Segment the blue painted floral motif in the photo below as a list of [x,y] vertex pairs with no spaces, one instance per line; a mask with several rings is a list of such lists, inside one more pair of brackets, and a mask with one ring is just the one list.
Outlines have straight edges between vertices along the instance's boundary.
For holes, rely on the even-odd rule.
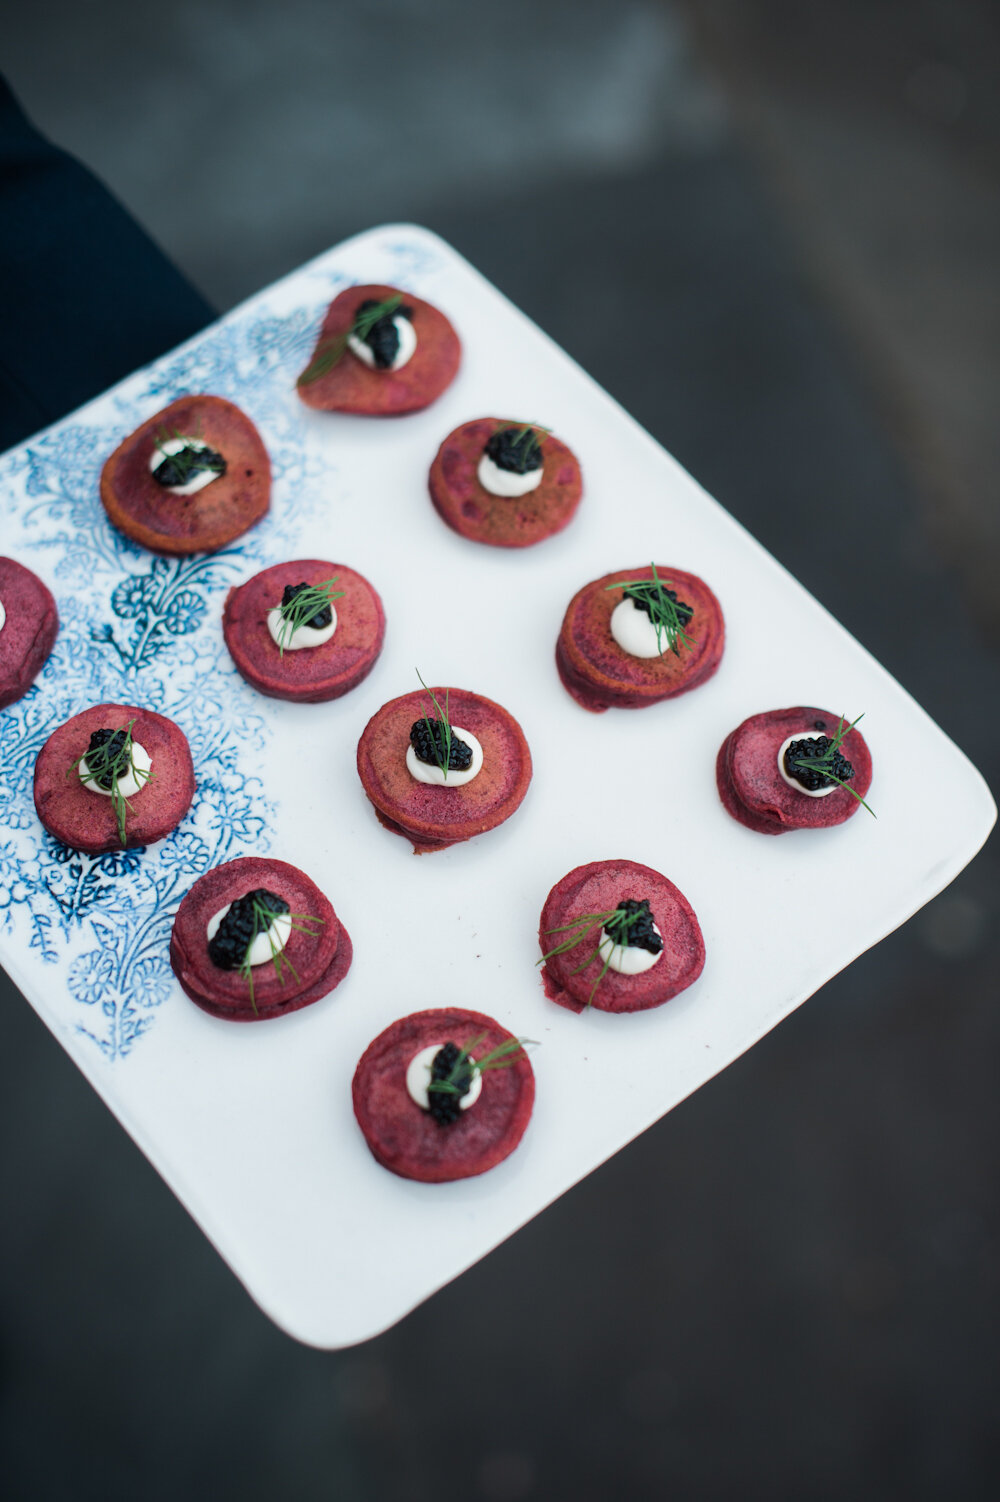
[[197,630],[207,614],[207,602],[194,586],[207,584],[233,570],[233,565],[241,561],[240,549],[233,549],[205,557],[174,559],[156,558],[145,575],[130,575],[117,585],[111,595],[111,608],[118,618],[133,624],[122,640],[112,623],[103,622],[91,631],[92,640],[112,647],[125,670],[146,667],[169,642],[169,637],[187,635]]
[[[164,684],[144,677],[143,692],[133,696],[152,709],[171,714],[188,736],[199,786],[192,810],[171,837],[150,849],[118,851],[94,857],[69,849],[40,828],[32,804],[31,782],[36,755],[53,727],[78,711],[81,701],[122,700],[121,675],[103,654],[87,656],[80,629],[87,618],[69,610],[62,634],[63,662],[47,665],[34,689],[0,717],[0,805],[10,837],[0,843],[0,931],[26,932],[28,948],[48,965],[70,960],[65,972],[69,995],[89,1013],[76,1027],[110,1060],[126,1055],[151,1024],[157,1007],[170,991],[168,940],[176,905],[198,874],[239,854],[267,849],[274,810],[259,781],[239,770],[239,747],[244,741],[262,743],[269,734],[265,720],[235,684],[222,643],[195,639]],[[183,590],[171,597],[183,608]],[[95,947],[80,948],[89,936]]]
[[[169,934],[177,904],[199,874],[228,859],[268,850],[276,809],[260,782],[241,768],[241,746],[265,744],[271,734],[258,697],[235,675],[219,631],[222,599],[231,582],[286,553],[323,498],[319,483],[330,470],[302,444],[299,414],[285,396],[311,345],[316,316],[301,309],[281,317],[264,308],[222,325],[94,404],[102,421],[68,421],[0,459],[0,483],[10,496],[18,556],[54,554],[60,629],[54,653],[31,691],[0,715],[0,929],[63,982],[72,1007],[70,1024],[110,1062],[125,1057],[148,1030],[174,985],[168,958]],[[207,390],[238,402],[265,434],[274,476],[286,480],[279,539],[266,522],[218,554],[172,559],[153,557],[110,526],[99,499],[100,466],[118,442],[156,408],[190,390]],[[171,716],[187,734],[196,770],[197,791],[193,807],[178,829],[158,846],[91,857],[66,848],[40,828],[32,801],[34,759],[52,730],[89,703],[137,703]]]

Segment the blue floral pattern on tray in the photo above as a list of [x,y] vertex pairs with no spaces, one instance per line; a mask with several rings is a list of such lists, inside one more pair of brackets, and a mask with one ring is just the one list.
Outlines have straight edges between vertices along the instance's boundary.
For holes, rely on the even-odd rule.
[[[235,579],[290,553],[320,501],[319,482],[327,472],[307,452],[291,386],[312,345],[319,309],[280,316],[259,300],[69,419],[0,459],[0,486],[9,520],[4,546],[31,567],[33,553],[55,584],[61,626],[53,656],[28,694],[0,715],[0,934],[13,935],[66,991],[60,1015],[110,1062],[125,1058],[151,1025],[172,988],[167,942],[177,905],[198,875],[223,861],[269,849],[276,808],[258,779],[241,771],[239,745],[266,743],[270,733],[260,700],[234,671],[217,628],[224,595]],[[99,501],[99,471],[114,446],[151,413],[188,390],[227,396],[245,410],[262,431],[281,498],[280,538],[268,519],[232,546],[213,554],[169,559],[149,554],[111,526]],[[91,857],[69,849],[44,832],[33,809],[32,782],[35,757],[52,730],[83,707],[106,700],[144,705],[176,719],[190,742],[198,782],[194,806],[176,831],[155,847]],[[326,273],[327,296],[345,278]]]

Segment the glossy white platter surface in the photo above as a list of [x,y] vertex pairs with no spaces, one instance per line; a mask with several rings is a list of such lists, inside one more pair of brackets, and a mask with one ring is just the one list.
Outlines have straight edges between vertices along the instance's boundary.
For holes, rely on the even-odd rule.
[[[263,1308],[284,1329],[315,1346],[343,1347],[378,1333],[480,1257],[754,1043],[829,978],[928,901],[974,856],[996,814],[982,777],[894,680],[600,388],[448,246],[419,227],[389,226],[352,239],[249,301],[186,345],[0,459],[4,551],[37,572],[56,594],[62,625],[53,656],[31,693],[0,715],[0,962]],[[517,1152],[482,1178],[431,1187],[394,1178],[372,1159],[351,1113],[350,1078],[366,1044],[397,1016],[437,1004],[475,1008],[537,1042],[535,1115]],[[259,851],[297,864],[326,892],[355,942],[354,968],[333,996],[288,1017],[251,1026],[221,1022],[194,1008],[173,978],[166,956],[173,911],[198,874],[224,860]],[[421,857],[378,824],[354,770],[357,737],[380,704],[417,687],[416,667],[429,683],[448,683],[496,698],[521,721],[534,757],[534,780],[522,808],[506,825],[463,846]],[[273,458],[271,515],[221,555],[157,559],[113,531],[97,498],[102,461],[130,430],[187,390],[228,396],[254,418]],[[651,864],[678,884],[699,914],[708,953],[702,978],[665,1007],[633,1016],[573,1015],[545,1000],[536,966],[538,917],[548,889],[576,864],[616,856]],[[719,673],[695,693],[643,711],[587,715],[561,689],[552,654],[564,607],[584,581],[653,560],[703,575],[721,600],[729,637]],[[91,859],[62,848],[39,827],[30,794],[34,757],[51,729],[75,712],[107,698],[169,713],[190,738],[199,788],[192,811],[172,837],[145,851]],[[236,674],[221,638],[220,613],[227,589],[270,564],[294,557],[323,557],[358,568],[380,590],[389,620],[384,654],[366,683],[332,704],[297,706],[260,697]],[[457,327],[465,350],[458,380],[427,412],[383,421],[307,411],[293,391],[328,301],[347,284],[394,284],[439,306]],[[727,733],[750,714],[802,702],[858,716],[874,757],[873,808],[830,830],[760,837],[729,819],[715,793],[714,756]],[[465,541],[446,528],[428,501],[426,475],[442,437],[461,422],[486,415],[543,423],[580,457],[586,491],[576,519],[563,534],[529,550],[506,552]],[[837,903],[803,901],[819,870]],[[905,738],[911,754],[886,775],[892,747]]]

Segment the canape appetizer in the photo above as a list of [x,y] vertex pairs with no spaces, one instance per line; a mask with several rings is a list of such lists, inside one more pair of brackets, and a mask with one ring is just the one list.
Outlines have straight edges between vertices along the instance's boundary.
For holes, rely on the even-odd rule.
[[29,689],[50,655],[59,627],[55,600],[46,585],[32,572],[11,558],[0,556],[0,709],[22,697]]
[[300,1009],[329,994],[344,979],[352,960],[352,944],[328,899],[304,873],[288,863],[268,858],[244,857],[216,867],[198,879],[182,901],[175,918],[170,941],[170,963],[185,993],[206,1012],[226,1020],[250,1022],[277,1017]]
[[872,812],[865,800],[872,781],[872,757],[856,723],[822,709],[802,706],[758,714],[747,719],[725,739],[716,759],[716,776],[719,795],[727,811],[746,827],[761,833],[777,835],[790,830],[829,827],[846,821],[862,806]]
[[429,485],[432,502],[448,526],[468,539],[500,547],[515,548],[533,545],[562,530],[574,516],[583,490],[579,463],[569,448],[548,430],[536,425],[482,417],[455,429],[443,442],[430,470]]
[[189,808],[196,788],[190,750],[184,733],[170,718],[137,706],[103,703],[72,717],[51,734],[37,756],[34,774],[34,802],[40,821],[50,833],[69,847],[91,854],[148,845],[167,836],[181,821]]
[[716,672],[723,653],[725,630],[720,604],[707,584],[695,575],[662,565],[652,564],[644,568],[622,570],[590,582],[575,595],[567,609],[556,647],[556,664],[565,689],[584,708],[597,714],[611,708],[642,708],[699,687]]
[[379,1163],[399,1176],[431,1184],[479,1175],[505,1159],[520,1142],[531,1115],[535,1091],[534,1074],[522,1041],[484,1014],[459,1009],[437,1009],[416,1013],[394,1022],[372,1042],[357,1065],[352,1088],[355,1115],[371,1151]]
[[219,549],[244,533],[267,514],[271,485],[270,463],[263,441],[249,417],[228,400],[207,394],[181,397],[149,419],[125,439],[105,463],[100,482],[101,499],[111,521],[130,538],[156,552],[179,555]]
[[298,396],[310,407],[370,416],[398,416],[421,410],[435,401],[452,382],[460,364],[461,344],[449,320],[431,304],[386,285],[353,286],[337,296],[328,308],[312,358],[297,380]]
[[386,620],[379,595],[363,576],[342,564],[310,559],[274,565],[229,592],[222,617],[225,642],[241,675],[258,691],[275,698],[306,702],[326,701],[345,695],[369,674],[383,647]]
[[458,688],[424,688],[384,704],[368,723],[358,744],[357,763],[362,785],[382,825],[412,841],[416,854],[449,847],[498,826],[514,813],[525,797],[532,773],[531,755],[520,725],[507,710],[487,698]]
[[626,859],[591,862],[572,870],[550,891],[542,911],[539,930],[543,984],[548,998],[578,1013],[589,1007],[608,1012],[632,1012],[659,1006],[690,986],[699,976],[705,963],[705,947],[698,920],[689,902],[672,882],[650,867]]

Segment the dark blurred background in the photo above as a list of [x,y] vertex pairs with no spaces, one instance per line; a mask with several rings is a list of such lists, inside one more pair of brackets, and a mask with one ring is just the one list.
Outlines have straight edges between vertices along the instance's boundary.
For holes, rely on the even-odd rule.
[[[410,218],[439,230],[572,353],[837,614],[1000,786],[1000,529],[997,401],[1000,358],[1000,10],[989,0],[510,0],[501,9],[461,0],[196,0],[156,8],[125,0],[6,7],[2,68],[38,126],[92,167],[220,311],[346,235],[384,220]],[[997,1361],[998,889],[996,841],[944,895],[831,984],[738,1063],[401,1326],[358,1350],[329,1354],[298,1347],[268,1324],[12,987],[6,987],[0,1082],[0,1484],[12,1499],[338,1498],[338,1502],[521,1499],[993,1499],[998,1489]]]

